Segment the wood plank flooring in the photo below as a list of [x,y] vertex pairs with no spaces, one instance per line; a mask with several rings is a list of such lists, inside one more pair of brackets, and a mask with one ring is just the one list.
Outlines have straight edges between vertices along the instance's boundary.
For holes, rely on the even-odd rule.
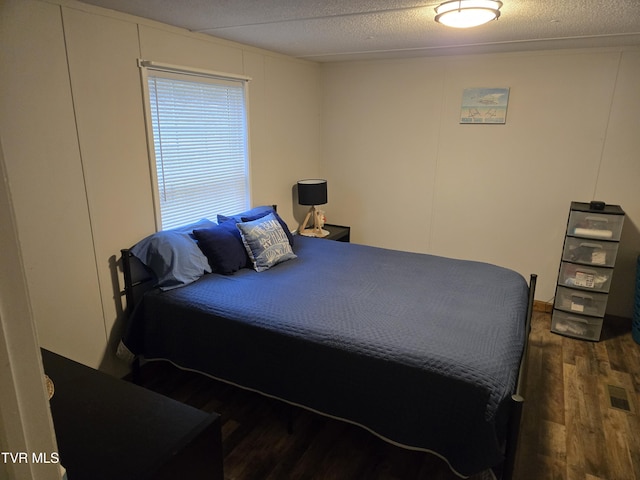
[[[521,431],[517,462],[518,479],[527,480],[551,479],[582,480],[640,480],[640,420],[638,415],[640,404],[640,346],[630,337],[631,321],[622,319],[605,319],[601,342],[589,342],[563,337],[550,333],[550,315],[536,313],[531,332],[527,381],[526,403]],[[629,412],[617,407],[624,406],[624,402],[610,401],[610,386],[622,388],[628,402]]]
[[[602,341],[595,343],[561,337],[550,332],[550,315],[536,311],[533,319],[526,384],[527,392],[515,474],[517,480],[640,480],[640,347],[631,338],[629,321],[606,321]],[[143,386],[198,408],[222,414],[225,480],[302,479],[381,479],[407,479],[452,480],[457,478],[441,459],[432,455],[405,450],[386,443],[363,429],[285,405],[277,401],[221,383],[195,373],[181,371],[164,362],[151,362],[143,368]],[[625,389],[613,391],[626,393],[630,412],[611,406],[609,385]],[[293,418],[293,433],[288,432],[289,418]],[[616,406],[624,406],[624,401],[613,401]],[[471,480],[481,480],[480,474]]]

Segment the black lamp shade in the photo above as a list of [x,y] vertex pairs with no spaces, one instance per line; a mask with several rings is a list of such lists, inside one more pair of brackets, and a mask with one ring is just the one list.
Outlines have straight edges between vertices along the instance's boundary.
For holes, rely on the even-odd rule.
[[305,179],[297,182],[298,190],[298,203],[302,205],[307,205],[311,206],[316,205],[322,205],[327,203],[327,181],[323,179]]

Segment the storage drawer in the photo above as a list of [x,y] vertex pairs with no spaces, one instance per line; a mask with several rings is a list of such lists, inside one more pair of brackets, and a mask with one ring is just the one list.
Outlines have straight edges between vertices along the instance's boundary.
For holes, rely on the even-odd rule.
[[553,310],[551,331],[567,336],[596,341],[600,340],[603,318],[589,317],[567,313],[559,310]]
[[566,237],[562,260],[581,264],[612,267],[614,266],[619,244],[616,242],[608,242],[589,240],[577,237]]
[[558,285],[608,293],[613,273],[613,269],[582,265],[565,262],[561,262],[560,271],[558,279]]
[[623,215],[600,214],[572,210],[570,213],[567,234],[585,238],[594,238],[618,241],[620,238],[624,217]]
[[603,317],[605,313],[606,309],[608,295],[604,293],[588,292],[581,290],[576,290],[558,286],[554,304],[555,308],[570,312],[593,316]]

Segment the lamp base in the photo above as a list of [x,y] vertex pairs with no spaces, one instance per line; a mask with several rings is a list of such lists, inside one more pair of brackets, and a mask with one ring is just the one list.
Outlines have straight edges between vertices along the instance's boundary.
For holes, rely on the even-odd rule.
[[309,228],[309,229],[300,230],[298,233],[301,235],[309,237],[316,237],[320,238],[328,236],[331,233],[321,228],[317,229],[313,229]]
[[[311,237],[326,237],[331,233],[321,228],[323,223],[319,217],[319,213],[315,206],[312,206],[306,216],[303,223],[298,230],[298,233],[301,235]],[[308,223],[311,218],[313,218],[313,228],[306,228]]]

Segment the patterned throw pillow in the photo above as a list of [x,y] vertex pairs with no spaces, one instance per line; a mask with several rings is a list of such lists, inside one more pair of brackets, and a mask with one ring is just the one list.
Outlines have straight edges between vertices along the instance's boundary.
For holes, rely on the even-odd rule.
[[259,272],[266,270],[279,263],[296,257],[292,250],[287,237],[282,227],[272,213],[253,221],[238,223],[237,226],[241,234],[246,249],[252,262],[254,269]]

